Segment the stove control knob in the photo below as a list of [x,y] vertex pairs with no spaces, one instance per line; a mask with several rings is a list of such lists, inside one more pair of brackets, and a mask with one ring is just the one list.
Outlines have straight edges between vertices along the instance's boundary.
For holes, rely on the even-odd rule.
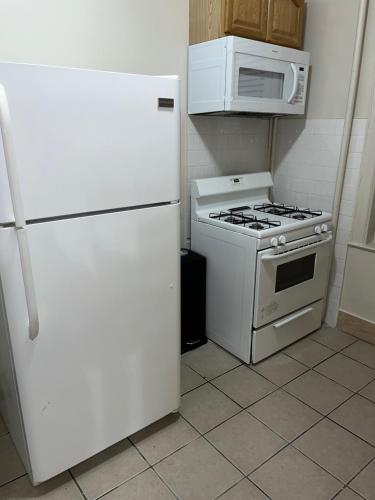
[[322,224],[321,229],[322,233],[326,233],[328,232],[328,228],[327,224]]
[[322,227],[320,226],[316,226],[314,230],[316,234],[321,234],[322,231]]
[[276,247],[278,246],[278,242],[277,238],[272,238],[270,242],[270,243],[272,247]]
[[281,235],[278,240],[280,245],[285,245],[286,243],[286,237],[283,235]]

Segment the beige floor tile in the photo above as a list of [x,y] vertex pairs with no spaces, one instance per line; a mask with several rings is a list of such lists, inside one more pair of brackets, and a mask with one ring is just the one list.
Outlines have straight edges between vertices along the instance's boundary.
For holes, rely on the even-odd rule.
[[193,351],[191,351],[183,355],[182,359],[183,363],[187,365],[197,372],[206,379],[212,379],[240,365],[242,363],[237,359],[222,349],[212,342],[209,342]]
[[375,371],[368,367],[358,362],[339,353],[315,367],[316,371],[355,392],[359,390],[375,378]]
[[245,478],[232,488],[221,496],[220,495],[220,500],[267,500],[267,497],[252,483],[246,478]]
[[370,367],[375,369],[375,345],[370,344],[360,340],[341,351],[346,355]]
[[350,488],[354,490],[368,500],[375,500],[375,461],[374,461],[366,467],[350,484]]
[[184,419],[178,415],[170,415],[149,426],[130,437],[130,439],[146,460],[152,465],[161,460],[178,449],[187,444],[199,436],[198,432],[188,423]]
[[299,452],[291,447],[287,447],[252,474],[249,478],[273,500],[329,500],[342,488],[342,484],[321,468]]
[[10,481],[19,477],[26,473],[23,465],[19,457],[15,447],[11,439],[9,434],[0,437],[0,485]]
[[291,382],[284,387],[285,390],[313,408],[323,414],[327,414],[333,410],[351,396],[352,392],[321,375],[313,371],[309,371]]
[[262,375],[272,382],[280,386],[282,386],[303,373],[308,370],[308,368],[290,357],[282,353],[278,353],[267,359],[251,367],[255,370],[255,371]]
[[0,437],[8,433],[8,431],[2,418],[0,414]]
[[119,487],[102,497],[103,500],[173,500],[176,498],[164,484],[152,469],[148,469]]
[[180,499],[189,500],[206,500],[215,498],[224,492],[241,479],[241,473],[231,464],[212,446],[202,437],[201,437],[162,461],[155,466],[156,471]]
[[324,419],[298,439],[292,445],[340,480],[346,483],[350,481],[375,455],[375,448],[371,446],[336,424],[327,419]]
[[245,411],[240,414],[235,416],[210,432],[206,436],[209,441],[227,458],[246,475],[248,474],[280,450],[286,443],[286,442]]
[[375,403],[375,381],[372,382],[361,390],[360,393],[363,396],[369,399]]
[[184,395],[181,399],[180,413],[201,433],[205,433],[240,411],[241,407],[236,404],[212,385],[206,384]]
[[355,493],[355,492],[348,488],[344,488],[334,499],[335,500],[363,500],[362,497],[361,497]]
[[322,418],[321,415],[303,403],[281,389],[280,389],[265,398],[251,406],[248,410],[251,414],[255,416],[287,441],[291,441],[308,429]]
[[185,394],[185,393],[198,387],[206,382],[206,380],[188,366],[181,362],[181,395]]
[[243,365],[213,380],[212,383],[226,394],[232,399],[243,407],[246,407],[275,390],[278,387],[276,386],[254,371]]
[[24,476],[0,488],[0,500],[21,500],[32,499],[55,500],[83,500],[84,498],[80,491],[68,472],[66,472],[36,487],[33,487],[28,476]]
[[368,400],[358,395],[356,395],[334,411],[330,416],[330,418],[350,431],[374,446],[375,446],[375,404]]
[[309,338],[322,344],[336,351],[339,351],[350,345],[356,341],[356,338],[341,331],[335,328],[328,327],[324,327],[319,330],[311,335]]
[[333,355],[334,351],[323,345],[313,341],[307,338],[305,338],[285,349],[283,352],[288,355],[305,365],[312,367],[316,366],[317,364]]
[[100,496],[130,479],[147,468],[148,464],[141,456],[135,447],[126,439],[80,464],[74,467],[71,471],[84,494],[90,500]]

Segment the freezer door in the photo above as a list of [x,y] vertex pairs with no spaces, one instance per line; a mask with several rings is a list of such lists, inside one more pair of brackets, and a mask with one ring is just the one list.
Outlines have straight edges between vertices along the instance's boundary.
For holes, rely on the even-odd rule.
[[40,322],[39,336],[33,341],[29,339],[26,307],[14,228],[0,229],[0,267],[15,368],[33,477],[36,482],[44,481],[126,437],[179,407],[179,352],[180,348],[179,325],[179,204],[29,225],[28,231]]
[[[20,187],[26,219],[29,220],[157,203],[179,199],[179,82],[177,78],[156,77],[86,70],[7,63],[0,63],[0,83],[4,85],[9,103]],[[2,145],[0,137],[0,223],[14,221],[10,198]]]

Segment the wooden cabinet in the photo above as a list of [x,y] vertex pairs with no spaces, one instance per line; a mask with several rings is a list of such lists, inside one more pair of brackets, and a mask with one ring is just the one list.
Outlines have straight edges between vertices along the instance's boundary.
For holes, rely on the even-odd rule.
[[260,40],[265,40],[267,33],[267,20],[268,0],[225,0],[224,25],[224,33],[227,35],[233,35]]
[[301,49],[304,20],[304,0],[190,0],[190,45],[218,38],[227,35],[232,35],[254,39]]
[[280,45],[284,45],[295,48],[301,48],[302,44],[302,39],[304,24],[304,0],[269,0],[268,11],[268,20],[266,41]]

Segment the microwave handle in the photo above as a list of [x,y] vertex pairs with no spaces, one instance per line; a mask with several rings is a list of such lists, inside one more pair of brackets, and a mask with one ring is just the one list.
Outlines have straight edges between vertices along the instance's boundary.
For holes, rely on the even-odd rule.
[[297,67],[295,63],[291,63],[291,67],[293,74],[293,86],[291,94],[287,101],[289,104],[292,103],[293,100],[297,92],[298,82],[298,72]]
[[302,246],[290,251],[286,251],[281,253],[276,254],[264,255],[261,257],[262,261],[272,261],[282,259],[282,258],[297,254],[301,252],[303,250],[308,250],[325,245],[331,242],[332,240],[332,235],[331,232],[327,238],[316,243],[313,243],[309,245]]

